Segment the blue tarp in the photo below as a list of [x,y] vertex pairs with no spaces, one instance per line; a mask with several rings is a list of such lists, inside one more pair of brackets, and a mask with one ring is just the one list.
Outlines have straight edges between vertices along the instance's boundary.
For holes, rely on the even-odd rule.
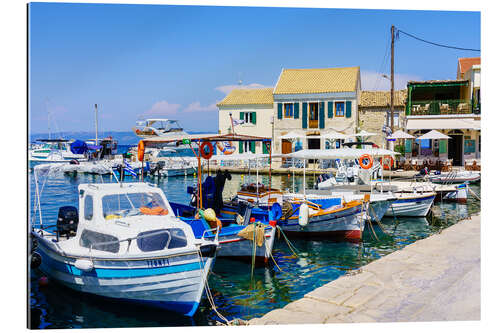
[[76,140],[70,145],[70,149],[73,154],[82,154],[89,150],[88,149],[87,145],[84,141],[78,140]]

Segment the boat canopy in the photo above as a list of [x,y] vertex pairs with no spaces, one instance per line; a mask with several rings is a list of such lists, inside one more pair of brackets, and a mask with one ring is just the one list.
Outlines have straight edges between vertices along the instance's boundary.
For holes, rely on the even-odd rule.
[[169,143],[176,143],[183,144],[193,142],[200,143],[205,141],[209,142],[230,141],[250,141],[271,142],[271,138],[236,134],[195,134],[191,135],[187,134],[180,134],[171,136],[147,138],[140,140],[144,143],[145,147],[160,147]]
[[281,155],[288,158],[307,159],[324,159],[328,160],[339,159],[356,159],[361,157],[362,155],[367,154],[373,157],[392,156],[399,155],[399,153],[390,150],[379,148],[358,149],[346,148],[338,148],[340,149],[320,150],[310,149],[306,150],[302,150],[288,154]]

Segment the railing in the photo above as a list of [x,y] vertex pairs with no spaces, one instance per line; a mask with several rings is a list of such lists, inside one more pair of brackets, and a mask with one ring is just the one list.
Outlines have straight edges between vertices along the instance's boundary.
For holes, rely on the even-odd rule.
[[480,104],[473,105],[471,100],[464,100],[457,99],[453,100],[438,100],[416,101],[411,101],[408,107],[407,111],[407,115],[435,115],[458,114],[472,114],[470,113],[480,114]]
[[309,128],[318,128],[318,120],[313,120],[309,119]]

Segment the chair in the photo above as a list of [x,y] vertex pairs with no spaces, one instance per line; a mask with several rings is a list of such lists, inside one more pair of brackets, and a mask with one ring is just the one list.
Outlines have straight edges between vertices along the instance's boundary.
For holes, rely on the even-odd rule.
[[440,107],[440,113],[443,114],[448,114],[449,112],[449,105],[447,104],[441,104]]

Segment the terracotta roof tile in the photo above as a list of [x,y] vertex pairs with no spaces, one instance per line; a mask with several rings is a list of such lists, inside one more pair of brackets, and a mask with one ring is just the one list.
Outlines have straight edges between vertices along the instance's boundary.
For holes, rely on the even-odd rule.
[[347,92],[356,91],[360,68],[358,67],[347,67],[345,68],[331,68],[309,69],[283,69],[275,88],[274,94],[293,94],[314,93],[337,92]]
[[[390,106],[390,91],[362,91],[361,94],[360,104],[359,107],[361,108],[378,107],[386,107]],[[394,107],[403,107],[405,104],[407,92],[405,88],[405,90],[394,91]]]
[[477,65],[481,63],[481,58],[479,57],[475,57],[471,58],[460,58],[458,59],[459,65],[459,73],[462,74],[466,73],[473,65]]
[[264,88],[262,89],[235,89],[230,92],[222,101],[217,104],[217,106],[240,105],[245,105],[268,104],[273,104],[273,88]]

